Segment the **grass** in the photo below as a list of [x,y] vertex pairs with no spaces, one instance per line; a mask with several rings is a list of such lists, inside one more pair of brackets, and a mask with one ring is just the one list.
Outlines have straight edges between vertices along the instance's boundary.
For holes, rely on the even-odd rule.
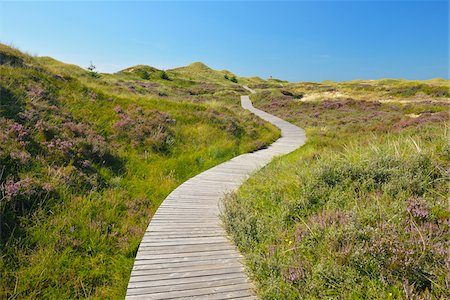
[[[346,82],[339,82],[325,81],[321,83],[306,82],[296,83],[285,83],[280,91],[292,94],[302,101],[313,101],[337,98],[351,98],[357,100],[371,100],[376,99],[381,102],[390,102],[394,101],[415,102],[432,101],[436,102],[448,100],[450,95],[449,88],[449,80],[436,78],[431,80],[421,81],[415,81],[399,79],[365,80],[358,80]],[[264,88],[277,87],[272,85],[264,86]]]
[[[0,213],[1,218],[0,247],[0,298],[123,298],[137,248],[152,215],[166,195],[182,182],[200,172],[239,154],[264,147],[278,137],[278,130],[249,114],[237,109],[238,98],[230,98],[229,89],[222,85],[215,85],[204,94],[191,95],[185,87],[198,87],[209,83],[187,81],[169,74],[170,80],[164,80],[157,76],[143,79],[142,74],[121,72],[117,74],[100,74],[96,79],[77,66],[64,64],[49,58],[34,58],[4,45],[0,45]],[[162,89],[168,92],[167,96],[157,95]]]
[[[265,299],[315,299],[332,298],[355,299],[363,298],[380,299],[446,299],[450,297],[448,254],[450,213],[448,204],[450,149],[448,142],[449,98],[436,96],[423,100],[413,96],[396,95],[394,99],[407,101],[379,102],[395,82],[371,82],[379,89],[378,95],[368,99],[348,83],[331,84],[340,87],[345,86],[355,98],[344,96],[332,97],[322,93],[326,84],[302,84],[310,88],[299,91],[294,83],[291,87],[261,89],[252,98],[255,106],[288,120],[306,129],[308,138],[307,144],[292,154],[277,159],[246,182],[238,192],[229,196],[224,203],[225,211],[223,218],[226,228],[243,254],[251,276],[257,286],[258,295]],[[313,94],[321,94],[323,98],[306,101],[298,101]],[[428,89],[435,83],[421,82]]]
[[[135,66],[125,69],[114,74],[100,74],[100,78],[93,78],[83,69],[74,65],[68,65],[47,57],[38,57],[37,60],[55,73],[61,76],[76,76],[85,86],[115,95],[130,98],[143,97],[168,101],[204,103],[213,102],[218,102],[224,104],[229,108],[240,108],[239,95],[247,93],[241,86],[225,79],[222,74],[230,74],[230,76],[234,76],[231,72],[214,70],[201,63],[195,63],[188,66],[166,71],[167,79],[161,79],[161,71],[150,66],[140,65]],[[239,80],[248,81],[240,78],[239,78]]]

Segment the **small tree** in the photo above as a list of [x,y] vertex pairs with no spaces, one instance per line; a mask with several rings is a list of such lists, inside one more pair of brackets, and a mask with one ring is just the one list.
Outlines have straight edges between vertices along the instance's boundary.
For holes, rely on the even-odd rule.
[[230,81],[234,82],[235,83],[239,82],[238,81],[236,77],[234,76],[233,75],[230,79]]
[[96,67],[92,62],[93,61],[91,61],[89,66],[87,67],[88,73],[91,77],[96,78],[100,77],[97,71],[95,71]]
[[225,74],[224,77],[227,81],[229,78],[227,74]]
[[141,78],[145,80],[149,80],[150,78],[150,73],[148,71],[144,70],[139,70],[139,72],[138,73]]
[[168,75],[165,71],[161,71],[160,74],[160,78],[164,80],[169,80],[169,76]]

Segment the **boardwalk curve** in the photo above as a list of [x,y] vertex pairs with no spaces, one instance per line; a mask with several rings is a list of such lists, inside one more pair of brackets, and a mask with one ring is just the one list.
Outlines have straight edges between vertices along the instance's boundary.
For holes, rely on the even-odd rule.
[[[154,215],[143,237],[135,260],[127,290],[126,299],[256,299],[253,293],[251,284],[245,275],[242,263],[242,258],[234,246],[228,239],[219,219],[219,203],[224,193],[235,190],[254,172],[269,163],[273,157],[291,152],[305,143],[306,137],[302,129],[283,120],[253,107],[248,96],[241,96],[241,106],[281,129],[282,136],[268,148],[251,153],[241,155],[208,170],[186,181],[168,195]],[[250,92],[255,92],[245,87]]]

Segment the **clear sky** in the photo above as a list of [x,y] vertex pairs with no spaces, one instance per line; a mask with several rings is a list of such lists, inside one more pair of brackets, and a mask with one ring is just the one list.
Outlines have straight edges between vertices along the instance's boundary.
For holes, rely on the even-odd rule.
[[4,2],[0,1],[0,42],[10,44],[30,53],[42,56],[50,56],[62,61],[87,67],[91,60],[100,71],[113,72],[137,64],[149,64],[163,69],[185,65],[195,61],[201,61],[216,69],[227,69],[241,76],[273,77],[295,81],[308,81],[366,79],[373,79],[389,77],[413,79],[448,78],[449,58],[449,5],[447,0],[437,1],[292,1],[288,2],[272,1],[257,2],[231,1],[176,2],[168,1],[112,2]]

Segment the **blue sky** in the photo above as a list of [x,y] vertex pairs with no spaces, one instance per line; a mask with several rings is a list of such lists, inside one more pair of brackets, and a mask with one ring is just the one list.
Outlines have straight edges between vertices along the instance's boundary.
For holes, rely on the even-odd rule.
[[241,76],[275,77],[295,81],[306,81],[372,79],[391,77],[413,79],[448,78],[449,52],[449,5],[447,1],[292,1],[288,2],[272,1],[257,2],[229,1],[178,2],[166,1],[115,2],[4,2],[0,2],[0,41],[17,47],[32,54],[53,57],[62,61],[86,67],[92,61],[100,71],[112,72],[137,64],[149,64],[163,69],[185,65],[195,61],[202,61],[216,69],[227,69]]

